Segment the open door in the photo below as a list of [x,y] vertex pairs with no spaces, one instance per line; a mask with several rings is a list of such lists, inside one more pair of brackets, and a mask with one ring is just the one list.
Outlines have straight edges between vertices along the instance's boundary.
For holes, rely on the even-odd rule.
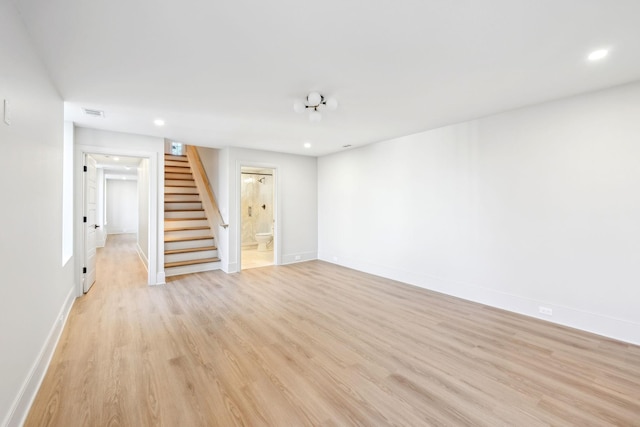
[[96,223],[96,193],[96,162],[94,158],[89,155],[85,155],[84,188],[84,247],[85,251],[84,258],[85,261],[83,271],[84,275],[83,282],[83,292],[87,293],[96,280],[96,230],[98,226]]

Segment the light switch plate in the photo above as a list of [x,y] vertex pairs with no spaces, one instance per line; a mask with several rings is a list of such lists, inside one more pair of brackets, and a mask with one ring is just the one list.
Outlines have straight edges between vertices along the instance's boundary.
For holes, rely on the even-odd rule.
[[9,102],[6,98],[4,101],[4,121],[7,125],[11,125],[10,109],[8,108],[10,107]]

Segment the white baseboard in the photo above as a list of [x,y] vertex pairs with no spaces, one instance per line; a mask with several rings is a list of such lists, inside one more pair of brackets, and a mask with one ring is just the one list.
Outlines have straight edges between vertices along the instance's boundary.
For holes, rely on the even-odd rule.
[[[356,259],[340,257],[339,260],[320,254],[319,259],[350,268],[445,294],[547,321],[637,345],[640,345],[640,324],[626,320],[565,306],[505,293],[481,286],[457,282],[413,272],[399,270],[391,267],[376,265]],[[554,316],[541,315],[538,310],[540,306],[551,308]]]
[[56,348],[70,311],[76,298],[75,293],[75,286],[72,285],[64,302],[44,344],[30,372],[12,406],[12,409],[2,425],[8,427],[18,427],[23,425],[33,402],[44,378]]
[[156,279],[157,277],[157,283],[150,283],[150,285],[162,285],[166,284],[166,277],[165,272],[157,272]]
[[139,245],[139,243],[136,243],[136,246],[137,252],[139,256],[145,267],[145,269],[148,273],[148,260],[147,256],[144,253],[142,249]]
[[107,234],[107,235],[122,234],[135,234],[137,233],[137,229],[119,229],[115,230],[109,230]]
[[317,252],[302,252],[304,253],[287,254],[283,254],[281,264],[284,265],[302,262],[314,260],[318,259],[318,255]]
[[224,261],[221,266],[222,271],[223,271],[228,274],[236,273],[239,271],[238,268],[238,264],[237,262],[231,263],[226,263],[225,265]]

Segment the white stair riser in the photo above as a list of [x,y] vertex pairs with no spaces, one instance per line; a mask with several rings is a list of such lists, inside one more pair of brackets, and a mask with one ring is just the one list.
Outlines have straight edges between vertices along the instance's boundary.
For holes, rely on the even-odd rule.
[[165,210],[173,210],[194,209],[202,209],[202,205],[200,202],[194,203],[182,203],[178,202],[170,203],[165,202]]
[[168,277],[177,275],[201,272],[221,269],[221,262],[212,262],[210,263],[206,263],[184,266],[165,268],[165,276]]
[[168,231],[174,229],[188,227],[193,227],[208,226],[208,221],[205,219],[198,220],[189,220],[169,221],[165,221],[165,231]]
[[186,194],[187,193],[198,193],[197,188],[187,187],[165,186],[165,194],[174,193]]
[[168,179],[165,179],[165,187],[175,186],[182,187],[188,186],[189,187],[195,188],[195,181],[191,180]]
[[201,230],[185,230],[177,231],[165,230],[165,237],[169,237],[173,238],[177,237],[181,238],[190,237],[211,237],[212,235],[211,230],[208,228]]
[[187,157],[185,156],[179,156],[175,155],[165,154],[165,161],[171,160],[180,161],[187,161]]
[[197,248],[209,246],[214,246],[214,240],[212,237],[211,239],[193,240],[184,241],[176,242],[165,242],[164,247],[165,250],[184,249],[193,248]]
[[203,211],[178,211],[176,212],[165,212],[165,218],[201,218],[206,219],[205,212]]
[[165,172],[165,180],[173,179],[180,180],[193,180],[193,176],[191,174],[177,173]]
[[201,200],[198,194],[192,195],[178,194],[180,195],[165,194],[165,202],[189,202],[193,201],[197,202]]
[[210,250],[206,251],[202,251],[182,253],[172,254],[165,254],[165,263],[185,261],[192,260],[217,257],[217,250]]
[[188,166],[190,165],[188,161],[174,160],[169,159],[165,159],[165,167],[170,167],[175,166],[179,167]]

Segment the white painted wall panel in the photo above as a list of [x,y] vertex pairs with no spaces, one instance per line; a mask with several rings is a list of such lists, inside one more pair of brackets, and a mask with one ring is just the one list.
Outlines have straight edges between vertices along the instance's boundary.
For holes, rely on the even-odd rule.
[[219,177],[218,181],[220,196],[220,209],[224,219],[230,222],[229,230],[221,232],[219,245],[222,255],[223,270],[230,272],[237,271],[238,266],[239,234],[239,201],[240,165],[249,165],[276,168],[276,192],[277,198],[276,215],[279,219],[280,228],[275,230],[280,239],[280,262],[284,264],[296,261],[295,257],[299,256],[301,260],[316,259],[318,243],[317,200],[317,159],[312,157],[236,148],[226,148],[218,152]]
[[640,83],[536,106],[400,138],[319,159],[319,258],[477,301],[538,317],[538,305],[553,307],[554,317],[540,317],[640,344],[640,286],[640,172]]
[[106,198],[107,228],[108,234],[133,233],[137,233],[138,221],[138,199],[137,182],[133,181],[113,179],[106,180]]
[[20,425],[38,385],[63,325],[58,319],[65,316],[73,298],[73,272],[75,265],[74,256],[62,267],[63,104],[62,99],[52,84],[33,47],[12,2],[8,0],[0,0],[0,101],[8,99],[11,107],[11,126],[0,120],[0,143],[3,163],[0,169],[0,192],[3,202],[0,212],[0,269],[2,276],[0,287],[0,425]]

